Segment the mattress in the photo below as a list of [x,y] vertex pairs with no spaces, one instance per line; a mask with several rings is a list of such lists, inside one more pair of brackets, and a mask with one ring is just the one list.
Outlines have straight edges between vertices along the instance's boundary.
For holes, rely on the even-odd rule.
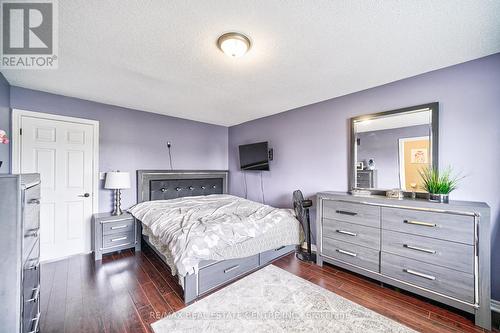
[[141,203],[131,208],[129,212],[142,222],[144,235],[148,236],[149,242],[163,255],[173,274],[179,275],[180,280],[188,274],[197,273],[201,263],[211,260],[222,260],[246,257],[285,245],[299,245],[303,239],[301,227],[292,210],[276,208],[241,198],[229,195],[210,195],[197,197],[188,197],[169,200],[160,200]]

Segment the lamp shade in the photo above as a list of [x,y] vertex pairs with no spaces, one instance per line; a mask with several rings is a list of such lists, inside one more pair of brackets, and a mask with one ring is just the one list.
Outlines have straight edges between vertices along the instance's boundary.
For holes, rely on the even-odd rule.
[[112,172],[107,172],[106,177],[105,184],[105,188],[108,189],[125,189],[130,188],[130,176],[128,172],[124,172],[114,171]]

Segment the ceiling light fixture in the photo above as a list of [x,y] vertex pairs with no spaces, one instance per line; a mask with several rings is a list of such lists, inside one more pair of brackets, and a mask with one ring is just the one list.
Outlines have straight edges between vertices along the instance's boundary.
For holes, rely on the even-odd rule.
[[218,38],[217,42],[218,48],[222,51],[227,55],[235,58],[243,56],[250,48],[251,44],[250,39],[246,36],[240,33],[233,32],[229,32],[224,34]]

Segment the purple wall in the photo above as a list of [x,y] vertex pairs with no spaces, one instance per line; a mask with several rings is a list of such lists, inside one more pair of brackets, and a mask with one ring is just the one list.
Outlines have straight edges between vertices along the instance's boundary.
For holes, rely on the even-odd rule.
[[[271,171],[263,173],[266,202],[274,206],[290,207],[292,190],[302,189],[305,196],[313,196],[316,192],[326,190],[347,190],[349,135],[349,117],[438,101],[440,105],[440,166],[450,165],[467,175],[459,189],[452,193],[452,199],[486,201],[492,207],[492,284],[494,297],[500,300],[500,174],[497,170],[500,162],[500,53],[490,56],[355,93],[231,127],[229,131],[229,147],[230,193],[244,196],[243,175],[238,169],[238,145],[267,140],[274,149],[274,160],[271,165]],[[258,174],[248,174],[248,198],[260,200],[260,183]]]
[[[6,131],[9,138],[11,138],[10,133],[10,86],[2,74],[0,72],[0,129]],[[0,161],[3,161],[2,165],[0,168],[0,173],[8,173],[10,166],[10,144],[0,144]]]
[[[21,88],[12,86],[11,90],[10,101],[12,109],[20,109],[97,120],[100,122],[99,163],[101,172],[113,170],[127,171],[131,173],[132,181],[135,185],[135,172],[139,169],[168,169],[169,165],[166,141],[172,141],[173,168],[178,169],[210,169],[227,170],[227,153],[228,129],[224,127],[134,110]],[[110,190],[101,189],[99,195],[99,212],[111,211],[112,202]],[[136,189],[122,190],[122,207],[128,207],[136,202]]]

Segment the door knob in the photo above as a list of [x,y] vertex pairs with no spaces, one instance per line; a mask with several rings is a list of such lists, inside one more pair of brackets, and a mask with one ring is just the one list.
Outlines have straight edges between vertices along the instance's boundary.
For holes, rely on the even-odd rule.
[[82,195],[79,195],[79,197],[85,197],[86,198],[90,196],[90,194],[88,193],[86,193]]

